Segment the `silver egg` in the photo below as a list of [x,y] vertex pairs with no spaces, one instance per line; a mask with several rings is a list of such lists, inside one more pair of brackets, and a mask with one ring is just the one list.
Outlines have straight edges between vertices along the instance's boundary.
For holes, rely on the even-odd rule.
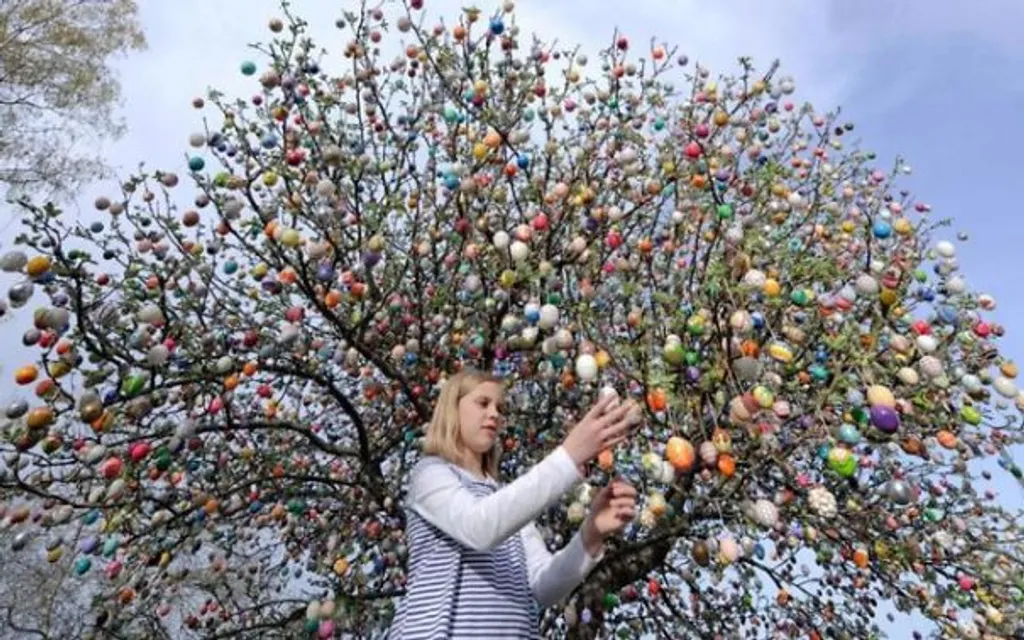
[[34,292],[34,284],[29,281],[22,281],[12,286],[8,291],[8,297],[12,305],[17,307],[25,304],[32,296]]
[[16,419],[26,414],[29,408],[28,402],[23,399],[18,399],[11,402],[6,409],[6,416],[10,419]]
[[905,481],[899,480],[893,480],[886,484],[886,494],[890,500],[898,504],[904,505],[910,503],[911,499],[911,491],[910,487]]

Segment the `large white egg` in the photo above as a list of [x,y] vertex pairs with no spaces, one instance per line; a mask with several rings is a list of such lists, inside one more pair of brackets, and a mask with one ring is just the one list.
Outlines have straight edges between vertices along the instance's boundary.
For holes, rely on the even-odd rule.
[[598,370],[598,365],[594,356],[589,354],[583,354],[577,357],[575,365],[575,370],[578,377],[584,381],[591,381],[596,378]]
[[540,308],[538,326],[543,329],[547,330],[552,328],[557,324],[560,315],[559,310],[554,304],[545,304]]

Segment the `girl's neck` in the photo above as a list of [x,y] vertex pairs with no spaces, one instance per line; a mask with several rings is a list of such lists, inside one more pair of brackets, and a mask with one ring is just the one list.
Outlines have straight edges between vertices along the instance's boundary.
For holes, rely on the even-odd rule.
[[483,467],[483,463],[482,456],[468,451],[464,451],[460,461],[459,466],[473,475],[485,480],[488,476]]

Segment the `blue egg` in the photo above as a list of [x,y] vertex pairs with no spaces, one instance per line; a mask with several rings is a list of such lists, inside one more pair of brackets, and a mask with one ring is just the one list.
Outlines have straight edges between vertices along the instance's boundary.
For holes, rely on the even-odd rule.
[[765,320],[763,314],[760,312],[755,312],[751,314],[752,322],[754,329],[759,330],[763,329],[765,325]]
[[449,191],[454,191],[458,189],[459,185],[459,181],[457,177],[452,176],[445,178],[444,184]]
[[879,220],[873,224],[873,233],[876,238],[882,239],[889,238],[892,234],[892,227],[887,221]]
[[496,35],[500,35],[505,30],[505,26],[500,17],[495,17],[490,20],[489,28],[491,32]]
[[540,313],[539,308],[533,307],[527,309],[525,313],[526,320],[531,324],[535,324],[539,321]]
[[230,275],[235,273],[238,269],[238,263],[233,260],[228,260],[224,265],[223,269],[226,274]]
[[851,444],[857,444],[861,439],[861,435],[856,426],[848,423],[844,423],[840,426],[839,433],[839,437],[844,443]]
[[529,166],[530,162],[529,156],[524,154],[519,154],[517,157],[517,166],[522,169],[526,169]]
[[850,389],[847,394],[847,402],[853,406],[858,407],[863,406],[865,399],[863,394],[860,390],[856,389]]

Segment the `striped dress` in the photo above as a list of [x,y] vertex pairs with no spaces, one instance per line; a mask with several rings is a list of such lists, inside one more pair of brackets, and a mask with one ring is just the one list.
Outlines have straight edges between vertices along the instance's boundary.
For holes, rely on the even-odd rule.
[[[412,508],[407,513],[407,532],[409,549],[407,591],[400,602],[388,636],[389,640],[433,640],[445,638],[534,639],[539,637],[539,608],[530,590],[523,540],[520,535],[512,535],[490,551],[478,551],[465,547],[428,522]],[[456,466],[434,457],[428,464],[446,465],[467,489],[480,498],[498,490],[495,482],[476,479]]]

